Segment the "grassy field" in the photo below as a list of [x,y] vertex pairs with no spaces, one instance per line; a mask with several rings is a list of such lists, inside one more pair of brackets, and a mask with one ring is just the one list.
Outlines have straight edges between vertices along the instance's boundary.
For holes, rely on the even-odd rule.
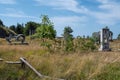
[[[0,40],[0,58],[2,58],[5,60],[0,62],[0,80],[51,80],[49,79],[38,79],[40,78],[35,75],[27,66],[25,69],[21,68],[21,65],[17,64],[12,64],[14,65],[8,64],[6,64],[5,61],[19,61],[19,58],[22,57],[26,58],[27,61],[41,73],[44,75],[50,76],[54,78],[61,78],[67,80],[120,80],[120,50],[119,52],[120,45],[119,47],[120,41],[116,41],[111,43],[111,47],[113,48],[113,51],[109,52],[96,52],[98,51],[92,52],[76,52],[69,54],[62,54],[65,52],[61,51],[49,51],[48,48],[40,46],[40,42],[39,40],[33,41],[28,41],[29,43],[29,45],[8,45],[5,40],[1,39]],[[53,80],[55,79],[50,79]]]

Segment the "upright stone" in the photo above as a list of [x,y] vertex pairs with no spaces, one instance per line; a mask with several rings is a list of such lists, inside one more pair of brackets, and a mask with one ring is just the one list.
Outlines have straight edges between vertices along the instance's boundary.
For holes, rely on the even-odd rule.
[[103,28],[100,32],[100,46],[99,51],[110,51],[111,50],[109,46],[109,39],[113,36],[110,35],[111,31],[106,27],[107,28]]

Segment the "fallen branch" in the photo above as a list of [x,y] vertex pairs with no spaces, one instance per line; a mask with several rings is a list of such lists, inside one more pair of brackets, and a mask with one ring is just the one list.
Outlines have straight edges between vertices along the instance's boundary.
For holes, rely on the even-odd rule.
[[[6,61],[7,64],[21,64],[22,68],[25,68],[25,65],[29,67],[33,72],[41,78],[46,78],[56,80],[65,80],[63,79],[55,78],[43,75],[39,72],[31,65],[23,58],[20,58],[20,61],[12,62],[14,61]],[[2,60],[2,59],[1,58],[1,60]]]
[[[30,69],[34,71],[40,78],[48,78],[52,79],[54,78],[47,76],[45,76],[40,73],[33,67],[23,58],[20,58],[20,59],[22,63],[23,64],[27,65]],[[55,80],[65,80],[63,79],[55,78],[53,79]]]

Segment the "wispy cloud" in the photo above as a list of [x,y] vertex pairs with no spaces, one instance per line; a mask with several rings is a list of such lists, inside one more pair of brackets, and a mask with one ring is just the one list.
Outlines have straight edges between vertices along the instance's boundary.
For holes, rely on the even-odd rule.
[[92,14],[92,16],[96,18],[98,23],[104,24],[108,24],[113,25],[119,22],[120,18],[120,14],[119,16],[120,12],[119,8],[120,10],[120,4],[119,6],[120,3],[112,0],[96,0],[100,3],[102,4],[98,6],[98,9],[102,10],[100,11],[94,11],[88,12]]
[[0,4],[16,4],[16,0],[0,0]]
[[0,13],[0,16],[6,17],[19,18],[35,18],[38,19],[36,17],[24,15],[20,13]]
[[58,16],[60,17],[57,16],[55,17],[51,17],[52,22],[54,22],[56,26],[61,25],[63,25],[65,27],[66,26],[70,26],[68,25],[73,26],[81,24],[86,24],[84,23],[88,20],[87,17],[83,16],[79,17],[81,16]]
[[6,9],[6,13],[0,13],[0,16],[6,17],[19,18],[36,18],[37,20],[37,17],[31,16],[26,15],[23,11],[17,10],[16,10],[13,8],[6,8],[5,11]]
[[[87,7],[89,6],[80,5],[82,4],[76,0],[33,0],[38,2],[40,6],[49,6],[53,8],[54,9],[67,10],[71,11],[75,13],[80,13],[81,15],[81,13],[88,17],[88,18],[91,17],[95,18],[97,23],[106,25],[108,24],[113,25],[117,23],[118,23],[118,22],[120,19],[120,14],[119,16],[120,12],[120,6],[118,2],[115,1],[117,0],[96,0],[97,3],[99,3],[101,4],[96,6],[96,10],[91,10]],[[82,3],[82,0],[81,1]]]
[[67,10],[78,13],[86,13],[88,11],[87,8],[86,8],[78,3],[76,0],[34,0],[38,2],[40,6],[50,6],[54,9],[58,9]]

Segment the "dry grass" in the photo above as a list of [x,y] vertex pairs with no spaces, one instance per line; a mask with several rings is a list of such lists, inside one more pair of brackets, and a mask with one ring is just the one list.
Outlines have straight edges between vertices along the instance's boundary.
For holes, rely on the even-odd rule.
[[[99,77],[99,75],[102,75],[105,71],[109,74],[113,73],[112,72],[110,69],[110,71],[105,68],[110,65],[112,65],[111,64],[116,66],[115,64],[117,63],[118,64],[117,67],[120,67],[120,57],[120,52],[119,51],[105,52],[97,52],[81,53],[67,54],[63,54],[56,52],[53,53],[55,54],[51,54],[45,47],[40,47],[40,46],[37,40],[35,43],[31,42],[30,43],[32,44],[28,45],[10,45],[4,44],[0,45],[0,58],[2,58],[6,60],[10,60],[14,61],[19,60],[20,57],[25,57],[28,61],[32,65],[40,72],[45,75],[47,75],[53,77],[63,78],[67,80],[109,80],[109,77],[110,76],[106,75],[108,78],[106,79]],[[18,67],[15,67],[11,66],[16,69],[14,70],[16,71],[12,70],[14,71],[12,72],[18,71],[19,74],[15,75],[18,76],[18,75],[22,76],[26,74],[27,75],[25,79],[28,80],[39,80],[28,68],[27,70],[28,74],[27,74],[17,66]],[[5,65],[0,65],[0,70],[3,70],[2,71],[6,68],[8,68],[7,64],[1,63]],[[110,80],[119,80],[120,78],[120,77],[116,78],[117,75],[115,76],[111,76],[114,77]],[[1,75],[0,77],[0,80],[6,80],[6,78],[1,79]],[[10,67],[8,70],[11,70]],[[112,69],[114,70],[114,66]],[[0,71],[0,75],[2,72]],[[4,43],[6,43],[2,41],[4,40],[1,41]],[[8,75],[5,76],[8,77]],[[111,69],[111,67],[109,68]],[[118,73],[116,72],[118,74],[120,71]],[[9,75],[11,75],[10,73]],[[107,72],[108,71],[110,72]]]

